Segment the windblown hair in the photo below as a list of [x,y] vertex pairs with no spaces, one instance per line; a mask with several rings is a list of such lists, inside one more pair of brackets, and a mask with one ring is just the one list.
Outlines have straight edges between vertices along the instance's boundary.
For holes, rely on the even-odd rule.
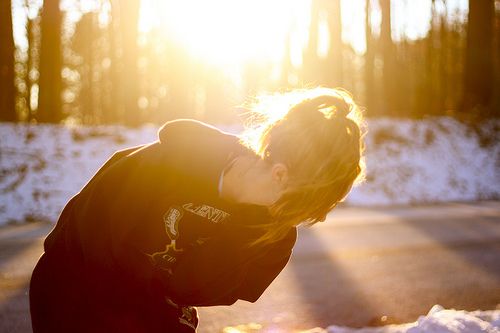
[[245,131],[241,137],[241,142],[252,150],[262,159],[272,164],[278,162],[284,163],[288,169],[288,182],[284,195],[269,208],[272,219],[271,223],[259,226],[265,229],[264,235],[252,244],[274,242],[284,237],[291,227],[303,224],[312,225],[319,221],[347,196],[353,185],[364,180],[363,139],[365,128],[361,111],[347,91],[341,89],[321,88],[294,91],[257,98],[250,106],[250,116]]

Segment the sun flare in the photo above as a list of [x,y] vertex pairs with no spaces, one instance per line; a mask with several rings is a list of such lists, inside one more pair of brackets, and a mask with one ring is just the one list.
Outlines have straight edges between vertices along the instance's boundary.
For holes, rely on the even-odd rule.
[[190,55],[210,63],[220,65],[228,65],[256,61],[280,61],[285,51],[288,38],[301,38],[293,35],[300,31],[299,27],[308,23],[310,0],[277,0],[273,1],[259,0],[248,1],[220,0],[207,1],[199,0],[169,1],[150,1],[144,1],[141,11],[141,30],[159,29],[161,33],[188,51]]

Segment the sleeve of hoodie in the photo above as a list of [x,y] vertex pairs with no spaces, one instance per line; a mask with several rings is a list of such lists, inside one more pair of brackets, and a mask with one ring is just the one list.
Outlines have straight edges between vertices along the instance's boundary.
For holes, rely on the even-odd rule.
[[[58,220],[58,222],[53,230],[47,237],[44,242],[44,248],[46,251],[52,248],[54,244],[61,235],[66,223],[71,219],[76,218],[72,215],[72,211],[75,205],[84,193],[90,191],[95,183],[99,182],[100,176],[113,165],[130,154],[146,146],[147,145],[141,145],[139,146],[131,147],[116,152],[105,162],[77,195],[73,196],[65,206]],[[81,207],[77,208],[81,210]]]
[[265,248],[260,247],[258,251],[244,252],[241,245],[228,240],[226,244],[222,244],[217,240],[200,247],[191,252],[180,261],[173,276],[169,282],[169,295],[175,303],[199,306],[231,305],[239,299],[248,301],[255,302],[284,268],[289,260],[296,237],[296,231],[294,227],[284,239]]
[[[264,251],[252,262],[249,274],[246,274],[243,282],[238,289],[238,298],[244,300],[254,303],[258,299],[277,276],[281,272],[288,262],[291,256],[293,247],[297,238],[297,229],[293,227],[283,241],[276,243],[266,251]],[[281,255],[273,255],[278,252]]]

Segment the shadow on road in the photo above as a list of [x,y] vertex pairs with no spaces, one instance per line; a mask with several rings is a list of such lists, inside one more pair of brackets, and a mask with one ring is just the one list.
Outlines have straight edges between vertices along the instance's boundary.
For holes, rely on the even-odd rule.
[[[309,238],[308,243],[312,241],[320,248],[316,257],[312,255],[302,258],[298,255],[293,256],[289,264],[302,298],[304,307],[309,313],[300,315],[309,317],[309,322],[314,322],[323,327],[332,324],[349,326],[376,325],[378,320],[378,311],[372,305],[368,296],[364,294],[348,271],[337,262],[334,256],[328,255],[328,251],[312,229],[302,228],[299,234],[299,238]],[[329,306],[325,304],[334,302],[335,306]],[[311,291],[321,289],[319,294]],[[326,261],[325,256],[330,256]]]
[[500,298],[500,266],[497,261],[500,256],[500,217],[497,211],[477,211],[466,216],[450,212],[456,207],[451,204],[447,212],[432,206],[433,214],[411,209],[408,214],[387,209],[380,212],[375,211],[372,218],[371,212],[356,213],[356,219],[343,217],[341,221],[300,230],[299,241],[289,266],[307,312],[308,321],[324,327],[329,324],[352,326],[373,326],[382,324],[412,321],[424,314],[436,303],[445,307],[470,310],[495,308]]
[[488,274],[500,284],[500,266],[497,259],[500,258],[500,217],[490,216],[477,216],[473,221],[469,220],[452,219],[435,219],[435,218],[423,220],[411,219],[403,219],[400,221],[410,226],[414,229],[432,239],[440,246],[446,249],[452,254],[469,265],[473,268],[478,269]]

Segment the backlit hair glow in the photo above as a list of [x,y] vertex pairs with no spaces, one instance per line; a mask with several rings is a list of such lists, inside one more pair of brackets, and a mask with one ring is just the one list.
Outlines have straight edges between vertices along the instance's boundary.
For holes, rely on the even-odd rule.
[[251,149],[262,159],[270,163],[280,162],[288,166],[289,180],[285,193],[269,209],[273,222],[262,226],[266,231],[263,237],[254,243],[269,242],[281,239],[291,227],[303,224],[311,225],[319,221],[340,202],[345,198],[353,186],[363,181],[365,166],[363,156],[364,147],[363,138],[366,129],[361,110],[345,89],[320,88],[296,90],[284,93],[258,97],[249,106],[250,111],[245,130],[241,137],[241,142]]

